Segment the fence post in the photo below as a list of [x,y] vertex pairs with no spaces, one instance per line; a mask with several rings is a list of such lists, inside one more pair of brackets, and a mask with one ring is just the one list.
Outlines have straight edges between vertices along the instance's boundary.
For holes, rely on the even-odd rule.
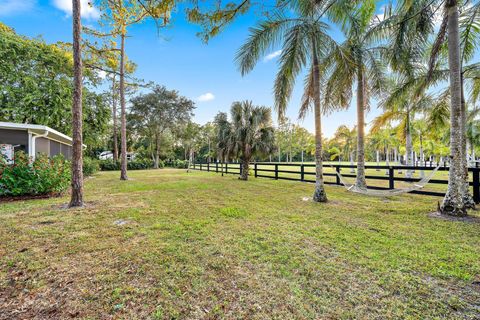
[[239,168],[240,176],[242,175],[243,167],[242,169],[242,164],[239,164]]
[[225,165],[225,174],[228,174],[228,162],[226,162]]
[[389,189],[394,189],[394,169],[393,167],[389,167]]
[[473,167],[472,175],[473,181],[473,195],[474,201],[476,204],[480,203],[480,170],[477,165],[474,169]]
[[254,166],[254,175],[256,179],[257,177],[257,163],[255,163]]
[[275,179],[278,180],[278,164],[275,164]]
[[202,163],[200,163],[200,171],[202,171]]
[[194,161],[193,164],[193,169],[196,170],[196,165]]
[[207,170],[209,173],[210,169],[210,162],[207,162]]
[[301,164],[301,181],[304,181],[304,164]]
[[340,168],[337,164],[337,166],[335,166],[335,171],[338,173],[336,176],[336,184],[339,185],[341,184],[340,178],[339,175],[338,175],[340,172]]

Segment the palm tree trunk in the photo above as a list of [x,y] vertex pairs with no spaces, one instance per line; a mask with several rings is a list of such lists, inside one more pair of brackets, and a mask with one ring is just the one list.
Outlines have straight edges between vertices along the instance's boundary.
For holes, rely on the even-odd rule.
[[82,149],[83,145],[82,126],[82,76],[81,35],[82,29],[80,13],[81,9],[80,0],[73,0],[73,47],[74,69],[74,87],[72,111],[73,142],[72,149],[72,172],[71,183],[72,189],[69,207],[82,207],[84,203],[83,202],[83,160]]
[[121,38],[120,66],[120,93],[121,115],[121,175],[120,180],[128,180],[127,171],[127,154],[126,131],[126,113],[125,90],[125,78],[124,80],[125,72],[125,35],[126,34],[122,33]]
[[355,186],[359,189],[365,189],[367,188],[365,176],[365,153],[364,149],[365,129],[365,87],[363,70],[361,61],[359,61],[357,75],[357,121],[358,129],[357,142],[357,174]]
[[464,82],[462,68],[462,60],[460,60],[460,68],[461,72],[460,76],[461,84],[461,129],[462,147],[463,167],[465,188],[464,195],[464,201],[466,209],[475,209],[475,202],[469,190],[470,189],[469,184],[468,164],[467,153],[468,155],[467,146],[467,142],[466,129],[467,123],[466,112],[467,114],[464,92]]
[[113,159],[115,162],[118,161],[118,144],[117,123],[117,115],[116,86],[115,75],[113,75],[112,84],[112,109],[113,129]]
[[159,168],[160,148],[160,140],[159,135],[156,135],[155,144],[155,150],[154,165],[154,169],[158,169]]
[[[426,166],[425,159],[425,157],[423,147],[423,138],[421,134],[419,138],[420,140],[420,165],[421,167]],[[423,178],[425,177],[425,174],[423,169],[421,170],[420,171],[420,177]]]
[[[410,113],[411,112],[407,111],[406,128],[406,165],[409,166],[413,166],[413,156],[412,158],[413,152],[412,141],[411,128],[410,117]],[[408,178],[412,178],[412,170],[408,169],[410,170],[406,170],[405,177]]]
[[451,123],[450,144],[450,158],[449,175],[447,192],[439,209],[442,214],[457,216],[464,216],[467,214],[464,199],[466,187],[463,162],[465,161],[462,155],[462,127],[461,76],[460,45],[459,40],[459,16],[457,0],[447,0],[445,5],[448,18],[448,55],[450,74],[450,88],[451,96],[450,119]]
[[[386,152],[385,150],[386,156],[386,166],[390,166],[390,151],[388,147],[385,148]],[[386,169],[385,175],[389,175],[389,169]]]
[[249,159],[245,158],[243,158],[241,163],[242,169],[241,175],[240,175],[239,179],[242,180],[246,181],[248,180],[249,168]]
[[316,50],[316,46],[315,39],[313,39],[313,74],[314,96],[314,106],[315,128],[315,145],[316,147],[315,152],[316,174],[315,190],[313,197],[313,201],[318,202],[327,202],[327,197],[324,185],[323,174],[323,161],[322,156],[323,152],[322,139],[321,114],[320,97],[320,86],[319,63]]
[[191,165],[193,160],[193,152],[190,148],[189,154],[189,158],[187,166],[187,173],[189,173],[191,169]]
[[353,166],[354,166],[354,157],[353,152],[350,152],[349,155],[351,168],[350,173],[355,173],[355,170]]

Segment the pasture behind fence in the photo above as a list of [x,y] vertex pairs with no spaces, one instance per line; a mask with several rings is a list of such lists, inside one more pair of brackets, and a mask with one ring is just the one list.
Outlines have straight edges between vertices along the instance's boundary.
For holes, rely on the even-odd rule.
[[[394,189],[402,184],[419,182],[421,179],[420,173],[422,172],[426,175],[437,167],[431,162],[428,166],[403,166],[369,165],[365,165],[367,182],[369,189],[385,190]],[[250,165],[250,174],[257,178],[268,178],[278,180],[285,180],[315,183],[315,164],[306,164],[270,162],[255,162]],[[427,187],[421,190],[415,190],[410,192],[415,194],[444,197],[446,186],[448,183],[448,166],[444,163],[438,170],[438,179],[436,176],[430,180]],[[324,164],[323,169],[326,184],[338,185],[342,184],[336,172],[341,173],[342,177],[353,180],[356,178],[356,174],[351,171],[356,170],[356,165],[336,164]],[[242,171],[242,167],[240,163],[236,163],[206,162],[207,163],[192,163],[192,169],[196,170],[226,174],[233,174],[240,175]],[[475,203],[480,203],[480,168],[477,166],[469,169],[469,183]],[[407,171],[415,172],[415,176],[411,178],[406,177]],[[347,173],[342,171],[350,171]]]

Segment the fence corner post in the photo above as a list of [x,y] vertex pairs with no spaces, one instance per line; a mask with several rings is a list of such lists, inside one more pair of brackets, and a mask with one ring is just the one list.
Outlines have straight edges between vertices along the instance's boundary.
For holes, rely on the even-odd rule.
[[394,168],[390,166],[389,169],[389,189],[394,189]]
[[473,197],[474,201],[476,204],[480,203],[480,170],[477,165],[474,169],[473,167],[472,175],[473,183]]
[[340,168],[337,164],[335,167],[336,174],[337,172],[336,179],[336,184],[339,185],[341,184],[340,178],[339,176],[340,172]]
[[302,181],[306,180],[304,178],[305,173],[304,170],[304,165],[302,162],[301,167],[301,181]]

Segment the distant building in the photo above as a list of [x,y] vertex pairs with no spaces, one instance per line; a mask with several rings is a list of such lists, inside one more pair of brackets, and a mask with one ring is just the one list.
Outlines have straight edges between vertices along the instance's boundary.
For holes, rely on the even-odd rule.
[[99,158],[101,160],[113,159],[113,152],[109,151],[104,151],[100,153]]
[[33,158],[35,158],[37,154],[44,153],[51,157],[62,153],[66,159],[71,159],[72,155],[72,138],[51,128],[42,125],[24,124],[4,122],[0,122],[0,152],[11,160],[13,157],[14,152],[23,151]]
[[[104,151],[100,153],[98,157],[100,160],[104,160],[113,159],[113,152],[111,151]],[[129,152],[128,154],[127,152],[127,159],[128,161],[132,161],[135,159],[136,155],[136,153]]]

